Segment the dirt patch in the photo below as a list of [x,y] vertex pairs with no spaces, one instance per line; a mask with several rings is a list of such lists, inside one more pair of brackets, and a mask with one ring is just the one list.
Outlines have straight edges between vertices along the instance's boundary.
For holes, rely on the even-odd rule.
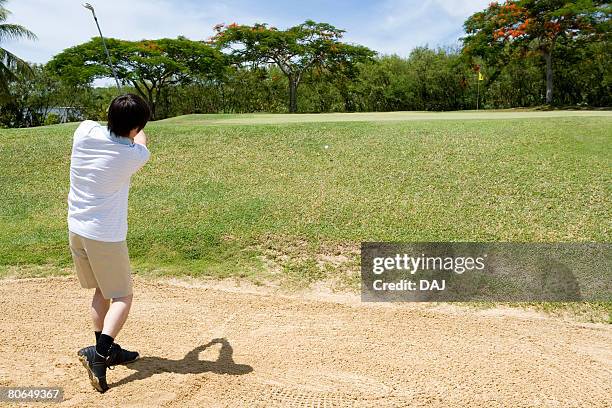
[[288,236],[270,236],[262,238],[262,242],[252,248],[263,254],[259,257],[268,272],[268,279],[285,288],[296,288],[324,282],[325,287],[330,288],[334,291],[345,291],[351,289],[358,289],[360,272],[359,263],[359,245],[351,242],[311,242]]
[[107,374],[112,388],[102,396],[91,389],[85,371],[76,358],[76,350],[93,342],[88,313],[91,291],[80,289],[74,277],[61,278],[0,280],[0,386],[59,386],[65,389],[65,400],[58,406],[281,407],[403,407],[407,406],[556,407],[612,406],[612,326],[580,323],[523,314],[515,316],[501,313],[462,312],[411,305],[363,305],[356,301],[321,300],[281,295],[273,288],[246,287],[240,290],[182,281],[135,280],[135,303],[129,321],[117,340],[123,346],[140,351],[143,359],[127,367],[119,367]]

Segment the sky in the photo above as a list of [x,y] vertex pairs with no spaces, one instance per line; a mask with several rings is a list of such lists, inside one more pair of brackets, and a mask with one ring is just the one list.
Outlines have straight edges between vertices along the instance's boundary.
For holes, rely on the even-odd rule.
[[[302,1],[260,0],[88,0],[95,8],[104,36],[132,40],[164,38],[175,38],[181,34],[193,40],[207,40],[213,33],[212,27],[218,23],[252,24],[258,22],[265,22],[282,29],[301,23],[308,19],[329,23],[346,31],[343,41],[365,45],[382,54],[396,54],[407,57],[413,48],[427,45],[432,47],[457,45],[463,33],[462,24],[467,17],[477,11],[484,9],[491,0],[385,0],[379,1],[349,0],[306,0]],[[3,40],[1,46],[30,62],[44,63],[64,49],[87,41],[98,34],[91,13],[82,6],[80,0],[8,0],[5,7],[13,13],[6,22],[24,25],[38,36],[38,41],[22,40]]]

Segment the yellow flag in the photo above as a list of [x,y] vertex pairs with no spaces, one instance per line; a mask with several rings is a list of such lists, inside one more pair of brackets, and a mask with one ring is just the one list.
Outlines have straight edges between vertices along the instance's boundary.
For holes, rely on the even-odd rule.
[[478,79],[479,81],[483,81],[484,79],[484,75],[483,77],[482,73],[479,72],[478,75]]

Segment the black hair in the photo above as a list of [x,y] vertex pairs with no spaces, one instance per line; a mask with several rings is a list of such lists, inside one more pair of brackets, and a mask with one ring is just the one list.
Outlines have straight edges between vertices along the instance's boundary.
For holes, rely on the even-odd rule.
[[129,93],[117,97],[112,101],[108,111],[108,121],[107,126],[108,130],[119,136],[127,137],[132,129],[136,128],[140,131],[145,127],[151,116],[151,112],[148,104],[144,99],[137,95]]

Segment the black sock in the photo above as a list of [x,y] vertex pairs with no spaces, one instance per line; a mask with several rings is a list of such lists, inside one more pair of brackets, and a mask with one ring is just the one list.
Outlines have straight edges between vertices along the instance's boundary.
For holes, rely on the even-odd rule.
[[96,344],[96,353],[101,356],[105,358],[108,357],[110,349],[113,343],[114,339],[111,337],[105,334],[101,334]]
[[94,332],[96,340],[96,345],[102,332],[100,331],[96,331]]

